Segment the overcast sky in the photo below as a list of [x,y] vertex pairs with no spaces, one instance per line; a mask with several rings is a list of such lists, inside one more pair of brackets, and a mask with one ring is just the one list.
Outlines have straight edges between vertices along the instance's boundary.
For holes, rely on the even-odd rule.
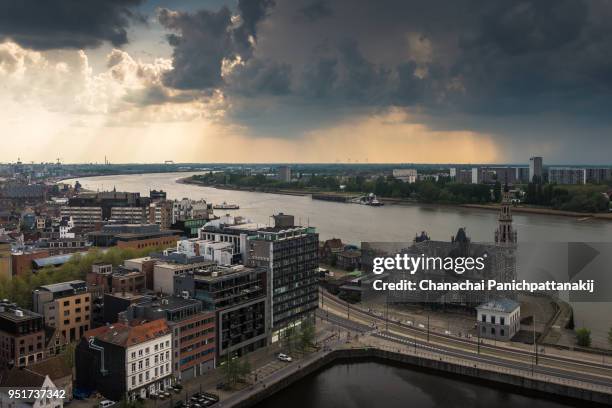
[[612,140],[612,2],[605,0],[427,0],[232,0],[0,0],[0,161],[28,161],[102,162],[105,156],[113,162],[349,162],[525,163],[531,155],[543,155],[546,163],[578,163],[611,164]]

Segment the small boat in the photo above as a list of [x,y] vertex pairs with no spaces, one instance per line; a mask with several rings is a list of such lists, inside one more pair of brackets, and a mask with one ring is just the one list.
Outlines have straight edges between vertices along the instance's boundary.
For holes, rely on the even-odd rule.
[[370,195],[361,198],[361,204],[372,206],[382,206],[385,204],[380,201],[377,198],[373,193],[368,194]]
[[228,204],[228,203],[224,201],[222,204],[219,204],[213,205],[213,209],[224,210],[235,210],[239,209],[239,205],[235,204]]

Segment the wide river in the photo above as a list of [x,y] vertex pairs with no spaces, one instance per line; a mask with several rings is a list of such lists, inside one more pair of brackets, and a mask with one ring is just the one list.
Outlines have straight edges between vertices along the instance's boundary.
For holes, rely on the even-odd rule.
[[[178,183],[177,180],[196,173],[164,173],[151,174],[95,177],[78,179],[84,187],[91,190],[110,190],[139,192],[146,195],[153,189],[166,191],[169,199],[179,199],[185,197],[205,200],[216,204],[224,202],[239,204],[240,210],[231,213],[239,214],[257,222],[269,224],[271,215],[280,212],[294,215],[298,224],[316,226],[322,240],[337,237],[348,243],[358,243],[365,241],[408,242],[419,232],[425,230],[434,240],[449,240],[459,227],[465,227],[473,241],[492,242],[497,222],[497,212],[448,206],[424,205],[389,205],[378,207],[314,200],[307,196],[297,196],[218,189]],[[612,221],[608,221],[521,213],[514,215],[514,225],[518,232],[519,242],[577,242],[612,242]],[[576,323],[592,329],[594,338],[604,339],[612,323],[612,303],[574,304]],[[224,211],[216,211],[218,216]],[[71,184],[75,180],[66,180]]]
[[377,407],[392,408],[437,408],[472,407],[519,408],[523,407],[538,408],[554,408],[571,406],[560,402],[523,395],[473,383],[404,368],[372,362],[337,364],[305,378],[263,401],[255,408],[373,408]]

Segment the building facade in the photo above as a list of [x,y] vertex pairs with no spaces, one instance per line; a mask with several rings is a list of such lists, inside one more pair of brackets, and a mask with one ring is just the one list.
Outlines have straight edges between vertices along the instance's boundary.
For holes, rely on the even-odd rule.
[[313,227],[294,226],[294,217],[280,213],[274,216],[275,227],[258,230],[257,235],[249,236],[249,265],[261,266],[268,268],[268,294],[271,306],[270,315],[270,325],[272,329],[271,342],[278,341],[283,332],[288,328],[299,324],[306,319],[314,319],[314,314],[318,306],[318,235]]
[[543,182],[543,158],[538,156],[530,157],[529,170],[529,182]]
[[487,302],[481,305],[476,308],[477,312],[477,329],[479,333],[479,337],[488,338],[503,341],[510,341],[520,329],[520,303],[509,299],[498,299]]
[[216,339],[215,318],[215,313],[211,311],[203,311],[202,301],[187,297],[169,296],[148,298],[129,307],[124,315],[129,321],[142,319],[155,320],[160,318],[165,319],[172,332],[173,338],[173,369],[175,378],[182,381],[203,375],[215,367],[215,343]]
[[70,342],[74,342],[79,340],[87,330],[91,329],[91,295],[88,290],[87,285],[85,281],[76,280],[72,281],[41,286],[33,290],[33,311],[42,315],[46,325],[57,330],[66,341]]
[[96,390],[109,399],[116,401],[124,399],[130,401],[155,395],[171,386],[173,381],[172,358],[172,333],[164,318],[136,325],[120,323],[104,326],[88,331],[75,350],[76,384],[79,389]]
[[269,329],[267,316],[269,309],[266,295],[267,279],[267,272],[265,268],[249,268],[242,265],[235,265],[230,267],[212,266],[205,270],[199,270],[181,275],[175,277],[175,291],[182,296],[188,296],[202,302],[205,311],[214,311],[216,319],[216,359],[236,355],[241,356],[264,346],[268,345]]
[[549,183],[564,184],[586,184],[587,180],[587,174],[586,169],[582,168],[562,167],[550,167],[548,170],[548,179]]
[[0,369],[14,367],[24,367],[45,359],[45,333],[43,316],[39,314],[26,310],[20,308],[13,304],[5,302],[0,302]]

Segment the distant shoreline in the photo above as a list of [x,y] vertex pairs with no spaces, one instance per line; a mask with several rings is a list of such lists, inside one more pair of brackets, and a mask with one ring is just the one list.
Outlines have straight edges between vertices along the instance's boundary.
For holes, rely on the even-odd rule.
[[[190,176],[176,180],[177,183],[193,185],[214,188],[222,190],[228,190],[254,192],[299,196],[308,196],[314,194],[333,194],[342,195],[342,193],[332,193],[325,191],[304,191],[300,190],[264,188],[228,186],[210,185],[195,181]],[[577,221],[584,221],[589,219],[593,219],[607,221],[612,221],[612,213],[587,213],[558,210],[547,208],[516,206],[511,208],[515,213],[519,213],[577,218]],[[460,208],[464,208],[491,211],[499,211],[501,205],[497,204],[471,204],[421,203],[410,199],[394,198],[381,198],[378,199],[386,204],[395,205],[429,205],[441,207]]]

